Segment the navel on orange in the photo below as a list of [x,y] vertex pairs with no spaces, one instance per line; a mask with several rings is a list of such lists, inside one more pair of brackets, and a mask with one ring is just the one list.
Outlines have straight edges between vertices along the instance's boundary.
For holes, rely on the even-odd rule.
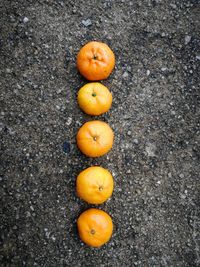
[[80,73],[87,79],[92,81],[96,81],[105,79],[109,76],[113,69],[115,64],[115,58],[114,54],[107,44],[100,42],[92,41],[83,46],[80,50],[77,56],[77,67]]

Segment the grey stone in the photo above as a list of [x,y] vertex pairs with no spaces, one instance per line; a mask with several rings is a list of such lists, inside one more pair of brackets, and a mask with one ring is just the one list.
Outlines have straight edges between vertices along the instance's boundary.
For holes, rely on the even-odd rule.
[[156,149],[156,145],[153,143],[147,143],[145,147],[146,152],[149,157],[154,157],[155,155]]
[[85,19],[87,20],[82,20],[82,24],[86,27],[90,26],[91,24],[92,26],[92,23],[90,19]]
[[24,17],[23,20],[24,23],[26,23],[30,20],[26,17]]
[[124,72],[122,76],[123,78],[127,78],[129,74],[127,73],[129,72]]
[[185,45],[187,45],[191,40],[191,36],[187,35],[185,37]]

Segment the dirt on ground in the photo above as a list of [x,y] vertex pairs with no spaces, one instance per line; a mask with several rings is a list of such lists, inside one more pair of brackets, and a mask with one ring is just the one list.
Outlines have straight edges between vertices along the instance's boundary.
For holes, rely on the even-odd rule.
[[[0,266],[5,267],[43,267],[134,267],[194,267],[200,265],[200,227],[199,128],[200,109],[199,92],[199,71],[200,55],[199,14],[200,8],[198,1],[170,0],[116,0],[91,1],[85,0],[76,1],[44,0],[32,1],[0,0],[0,33],[1,143],[1,161],[0,194],[1,198],[0,253]],[[98,249],[88,247],[79,240],[76,225],[76,220],[80,213],[91,206],[80,200],[75,194],[75,180],[80,171],[92,165],[100,165],[110,170],[114,176],[115,186],[113,195],[109,201],[98,207],[109,213],[113,218],[114,232],[111,240],[104,246]],[[79,88],[87,82],[78,72],[76,66],[76,56],[81,46],[92,40],[106,42],[116,54],[116,66],[111,76],[102,83],[110,89],[113,95],[113,105],[109,112],[101,116],[93,117],[85,114],[79,109],[76,97]],[[115,134],[114,148],[105,156],[93,159],[85,157],[77,148],[75,136],[83,122],[98,119],[108,122]]]

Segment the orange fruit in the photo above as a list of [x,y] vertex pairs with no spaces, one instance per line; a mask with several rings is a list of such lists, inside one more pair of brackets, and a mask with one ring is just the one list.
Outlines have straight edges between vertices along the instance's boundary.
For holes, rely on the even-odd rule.
[[112,147],[114,139],[114,134],[112,130],[108,124],[102,121],[94,120],[96,121],[90,121],[85,123],[79,130],[76,137],[77,141],[77,145],[83,154],[90,157],[98,157],[103,155],[107,153]]
[[78,176],[76,182],[76,191],[78,196],[85,201],[91,204],[101,204],[104,202],[112,195],[114,184],[113,178],[111,174],[108,170],[103,168],[99,166],[92,166],[82,171]]
[[92,82],[85,85],[79,90],[78,95],[78,103],[81,109],[86,113],[90,115],[100,115],[106,112],[110,109],[112,102],[112,95],[108,89],[108,88],[103,85],[100,83],[96,82]]
[[111,49],[110,50],[109,46],[104,43],[95,41],[92,41],[83,46],[80,50],[77,56],[77,67],[80,73],[87,79],[92,81],[96,81],[105,79],[109,76],[113,69],[115,64],[115,56]]
[[77,221],[77,224],[79,235],[82,241],[88,245],[94,247],[99,247],[109,241],[112,235],[113,229],[113,225],[111,217],[105,212],[101,210],[92,208],[83,212],[79,217]]

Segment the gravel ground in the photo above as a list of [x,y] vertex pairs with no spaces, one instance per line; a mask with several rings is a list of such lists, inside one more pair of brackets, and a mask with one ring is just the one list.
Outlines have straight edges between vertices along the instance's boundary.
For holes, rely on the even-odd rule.
[[[199,68],[200,58],[198,13],[200,9],[198,1],[142,0],[130,1],[98,0],[63,1],[57,0],[17,1],[1,0],[0,5],[1,15],[0,19],[1,31],[0,35],[1,133],[2,146],[0,187],[1,203],[1,240],[0,267],[36,266],[57,267],[93,267],[172,266],[177,267],[200,266],[200,219],[199,138]],[[80,126],[86,121],[95,119],[84,114],[78,107],[76,99],[77,90],[87,82],[78,73],[75,64],[76,55],[82,45],[91,40],[98,40],[108,43],[116,55],[116,68],[110,77],[103,83],[112,91],[114,99],[112,109],[106,114],[97,118],[108,122],[115,131],[115,143],[111,152],[106,156],[96,159],[90,159],[81,154],[76,146],[75,136]],[[112,198],[100,207],[112,216],[115,227],[111,241],[100,249],[88,248],[79,239],[76,227],[76,220],[79,214],[90,206],[78,199],[75,193],[75,180],[78,173],[83,169],[94,164],[99,164],[113,172],[115,183],[115,189]]]

